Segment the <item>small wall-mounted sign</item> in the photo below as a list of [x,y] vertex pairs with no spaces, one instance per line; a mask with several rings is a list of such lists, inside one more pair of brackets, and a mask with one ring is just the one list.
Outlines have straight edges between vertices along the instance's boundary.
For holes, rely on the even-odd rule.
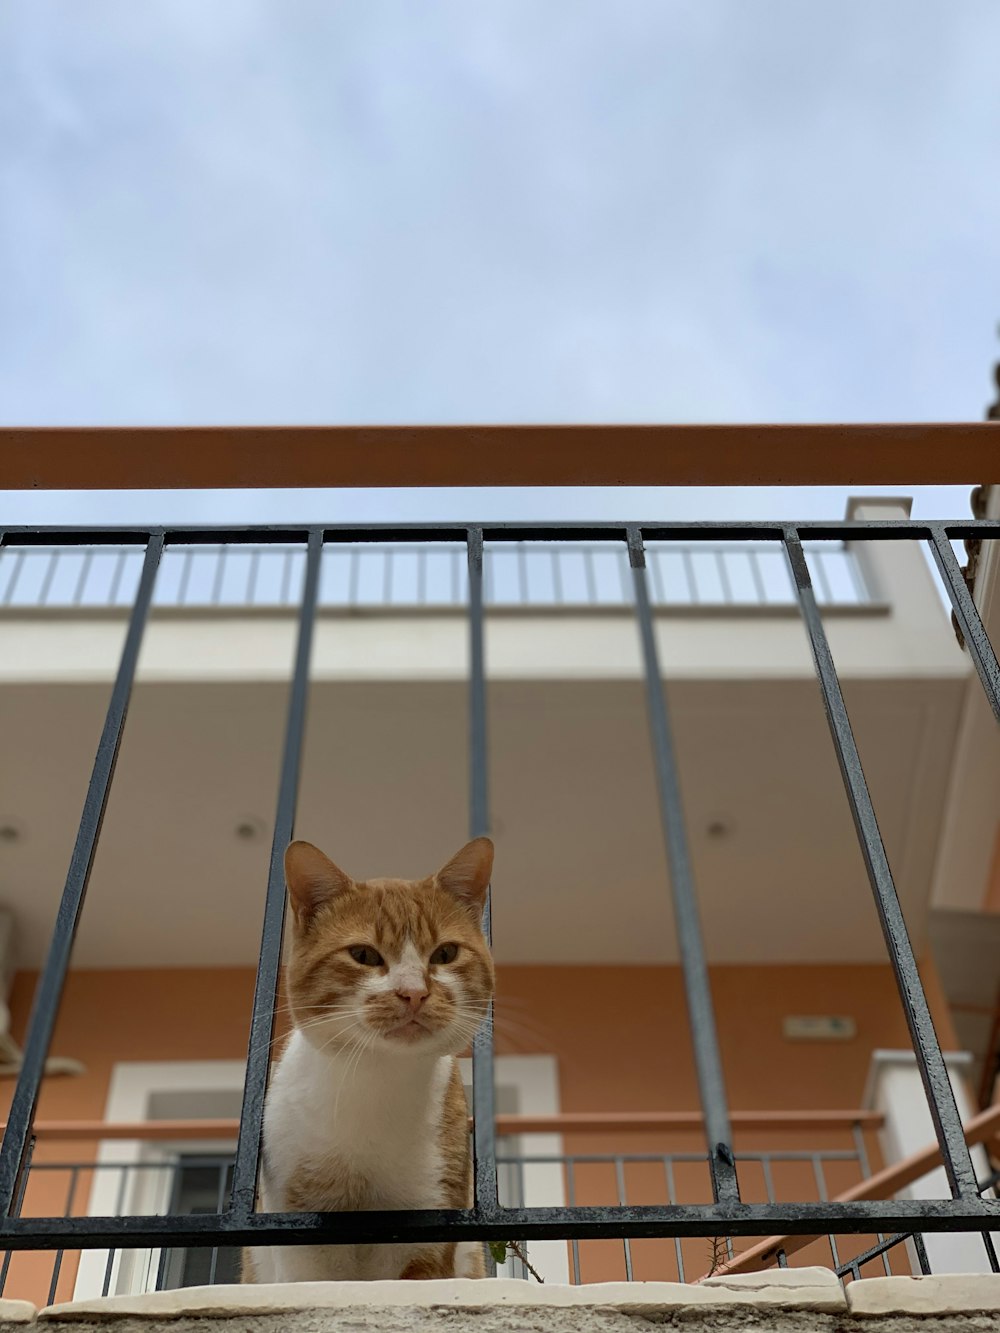
[[853,1039],[857,1033],[856,1025],[854,1019],[848,1016],[820,1016],[786,1016],[782,1022],[783,1035],[787,1040],[808,1041],[841,1041]]

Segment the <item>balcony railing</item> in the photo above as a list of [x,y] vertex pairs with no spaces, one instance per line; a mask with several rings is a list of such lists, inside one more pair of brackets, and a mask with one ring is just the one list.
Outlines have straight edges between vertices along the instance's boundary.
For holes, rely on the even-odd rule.
[[[86,1217],[99,1200],[113,1198],[116,1218],[134,1218],[139,1212],[189,1214],[220,1212],[231,1190],[239,1120],[110,1123],[98,1121],[41,1122],[34,1129],[48,1156],[32,1163],[20,1207],[29,1214],[57,1203],[65,1217]],[[500,1207],[524,1209],[527,1174],[537,1167],[558,1167],[568,1204],[629,1207],[631,1194],[674,1208],[698,1196],[707,1187],[705,1154],[676,1146],[703,1125],[698,1113],[567,1114],[544,1116],[501,1115],[495,1120]],[[793,1199],[827,1200],[834,1180],[842,1187],[837,1199],[888,1199],[941,1164],[936,1144],[912,1158],[872,1172],[873,1137],[883,1127],[884,1117],[875,1111],[735,1112],[730,1120],[738,1145],[733,1153],[745,1192],[773,1203]],[[672,1236],[660,1242],[623,1240],[616,1251],[604,1241],[571,1240],[564,1255],[567,1276],[573,1284],[612,1280],[695,1280],[712,1268],[721,1274],[792,1263],[828,1263],[842,1278],[930,1271],[920,1233],[838,1236],[783,1236],[749,1247],[724,1236],[712,1259],[701,1240]],[[132,1251],[118,1246],[92,1254],[84,1267],[78,1254],[56,1251],[48,1275],[47,1301],[239,1281],[239,1252],[234,1246],[207,1248],[176,1246]],[[602,1141],[606,1148],[538,1156],[519,1150],[520,1136],[542,1132]],[[979,1115],[966,1131],[969,1144],[988,1142],[1000,1136],[1000,1106]],[[508,1256],[504,1275],[528,1279],[531,1274],[533,1246],[529,1241]],[[0,1265],[0,1299],[17,1279],[16,1259],[9,1251]],[[90,1144],[90,1152],[71,1161],[57,1155],[59,1143]],[[637,1133],[658,1142],[656,1150],[635,1151],[620,1144]],[[984,1192],[996,1184],[996,1176],[979,1184]]]
[[[343,544],[323,551],[317,605],[327,610],[463,610],[467,602],[466,552],[462,544],[371,543]],[[632,577],[627,555],[618,543],[516,543],[484,548],[483,597],[490,608],[543,609],[630,609],[632,604]],[[781,552],[765,545],[661,542],[647,546],[651,604],[661,609],[795,610],[795,587]],[[152,606],[176,609],[297,608],[306,555],[300,545],[172,546],[164,550]],[[125,609],[133,604],[142,568],[142,553],[129,546],[83,546],[0,548],[0,609]],[[877,607],[854,551],[843,545],[803,544],[819,603],[827,610],[869,610]]]
[[[762,1235],[861,1235],[951,1231],[979,1233],[991,1267],[1000,1269],[992,1234],[1000,1229],[1000,1200],[982,1197],[889,867],[832,656],[804,544],[808,541],[911,541],[928,543],[994,716],[1000,719],[1000,666],[950,545],[954,538],[990,539],[1000,532],[998,522],[884,522],[804,523],[776,522],[719,524],[495,525],[282,529],[7,530],[3,541],[11,546],[132,545],[142,551],[142,566],[47,961],[41,974],[0,1158],[0,1244],[11,1250],[222,1247],[248,1244],[413,1242],[447,1240],[568,1241],[758,1237]],[[469,828],[472,836],[488,833],[484,550],[495,543],[617,543],[628,559],[633,607],[644,663],[649,731],[672,898],[706,1141],[702,1161],[712,1202],[592,1203],[539,1207],[503,1203],[499,1195],[491,1024],[482,1027],[473,1048],[474,1205],[458,1211],[263,1214],[255,1211],[263,1109],[285,913],[282,853],[292,837],[309,685],[309,664],[325,548],[361,542],[464,545],[469,643]],[[116,764],[137,662],[164,551],[177,547],[249,544],[299,544],[303,550],[297,642],[277,800],[241,1120],[227,1195],[206,1215],[26,1216],[19,1207],[26,1186],[35,1106]],[[723,543],[765,541],[785,560],[812,655],[835,750],[937,1137],[951,1197],[936,1200],[798,1198],[785,1201],[753,1198],[736,1151],[714,1016],[667,700],[659,664],[648,550],[655,542]]]

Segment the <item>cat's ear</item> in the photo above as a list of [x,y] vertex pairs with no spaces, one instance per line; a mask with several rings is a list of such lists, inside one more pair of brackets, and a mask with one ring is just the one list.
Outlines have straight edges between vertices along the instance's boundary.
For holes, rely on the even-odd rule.
[[494,845],[488,837],[478,837],[465,845],[434,877],[438,886],[478,913],[484,908],[492,870],[494,855]]
[[296,922],[300,927],[307,927],[318,910],[338,895],[354,886],[352,879],[314,845],[304,841],[294,841],[287,847],[284,858],[285,877]]

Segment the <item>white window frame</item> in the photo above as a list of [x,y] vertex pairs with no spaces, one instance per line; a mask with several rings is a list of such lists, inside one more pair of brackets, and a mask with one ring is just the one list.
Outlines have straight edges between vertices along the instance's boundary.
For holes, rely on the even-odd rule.
[[[109,1124],[151,1122],[151,1108],[157,1093],[190,1094],[190,1118],[201,1118],[205,1094],[242,1091],[246,1065],[241,1061],[213,1061],[120,1062],[113,1067],[104,1116]],[[233,1139],[176,1141],[102,1140],[96,1158],[98,1165],[88,1204],[88,1216],[113,1216],[118,1205],[122,1176],[112,1166],[162,1162],[168,1169],[180,1152],[224,1153],[236,1149]],[[160,1249],[116,1250],[108,1290],[108,1295],[137,1295],[153,1289],[160,1259]],[[173,1170],[146,1169],[133,1173],[122,1202],[123,1212],[138,1215],[164,1213],[169,1205]],[[93,1250],[81,1252],[73,1300],[94,1299],[102,1294],[107,1270],[109,1250]]]
[[[151,1108],[158,1093],[189,1094],[190,1110],[184,1117],[201,1118],[205,1113],[199,1105],[210,1094],[242,1092],[246,1067],[242,1061],[155,1062],[119,1062],[112,1069],[104,1119],[111,1124],[152,1121]],[[113,1216],[118,1204],[122,1176],[112,1166],[162,1162],[166,1169],[180,1152],[222,1153],[236,1149],[233,1140],[186,1140],[182,1141],[102,1140],[95,1159],[98,1165],[88,1203],[89,1216]],[[518,1114],[547,1115],[559,1112],[558,1071],[554,1055],[514,1055],[495,1057],[495,1082],[515,1090]],[[111,1271],[108,1295],[137,1295],[153,1289],[160,1260],[160,1249],[116,1251]],[[164,1213],[169,1205],[172,1171],[147,1169],[133,1173],[122,1202],[123,1212],[136,1215]],[[563,1206],[564,1200],[563,1169],[558,1163],[537,1164],[524,1168],[524,1206]],[[82,1251],[72,1299],[85,1301],[102,1295],[108,1264],[109,1250]],[[568,1282],[568,1253],[564,1242],[532,1242],[530,1260],[547,1282]],[[520,1136],[520,1149],[525,1156],[561,1156],[563,1142],[559,1134],[528,1134]]]

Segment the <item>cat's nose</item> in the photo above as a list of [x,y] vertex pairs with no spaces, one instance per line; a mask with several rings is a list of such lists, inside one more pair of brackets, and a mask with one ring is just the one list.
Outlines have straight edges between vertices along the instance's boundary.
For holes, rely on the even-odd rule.
[[425,986],[416,984],[399,988],[395,992],[398,998],[406,1002],[412,1012],[417,1013],[429,993]]

